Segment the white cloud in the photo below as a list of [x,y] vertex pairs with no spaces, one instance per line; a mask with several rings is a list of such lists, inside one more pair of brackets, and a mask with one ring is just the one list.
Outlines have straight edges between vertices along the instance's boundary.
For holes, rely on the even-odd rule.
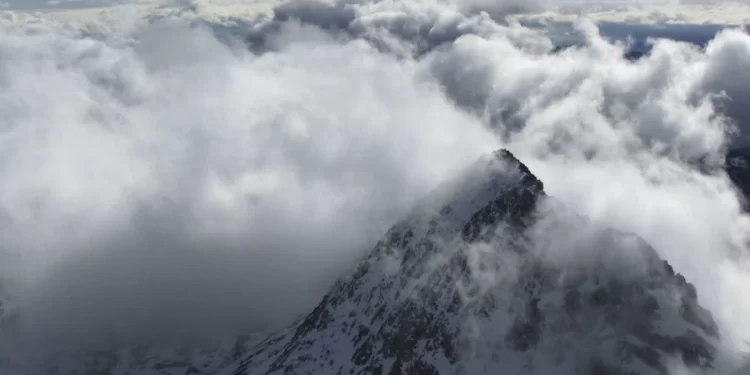
[[[454,3],[393,1],[376,4],[353,4],[350,12],[311,2],[308,8],[286,8],[288,14],[302,16],[309,24],[263,20],[242,24],[243,31],[263,41],[267,54],[253,54],[219,28],[185,23],[185,12],[171,12],[174,18],[148,23],[139,11],[97,15],[96,23],[61,22],[51,15],[15,15],[0,36],[0,130],[0,209],[6,224],[0,230],[0,244],[23,254],[24,279],[16,287],[29,330],[58,338],[113,331],[153,332],[155,327],[172,332],[250,328],[288,321],[314,304],[327,285],[370,247],[385,227],[434,185],[486,151],[507,145],[543,180],[550,194],[598,222],[641,235],[698,286],[701,300],[715,313],[731,342],[749,337],[746,259],[747,220],[725,175],[703,175],[688,164],[706,156],[721,158],[729,125],[717,107],[716,95],[724,91],[741,107],[750,85],[743,69],[750,60],[750,36],[740,31],[724,31],[705,50],[667,40],[655,44],[653,54],[636,63],[622,60],[623,47],[600,39],[593,24],[581,23],[586,46],[549,55],[552,44],[542,33],[513,25],[499,25],[485,14],[464,15]],[[349,33],[328,33],[310,22],[328,25],[352,19]],[[409,54],[438,44],[443,46],[417,60]],[[398,55],[383,54],[362,39],[347,39],[354,34]],[[218,41],[217,34],[234,43]]]
[[724,2],[711,4],[701,3],[630,3],[626,3],[608,6],[597,5],[583,11],[577,10],[573,12],[549,10],[531,15],[523,15],[518,18],[531,19],[548,19],[560,21],[575,21],[583,12],[589,18],[600,21],[652,24],[708,24],[731,25],[744,25],[750,23],[750,3],[744,2]]
[[3,62],[0,107],[5,114],[1,172],[6,178],[0,189],[0,206],[9,223],[2,233],[3,245],[24,252],[31,281],[20,294],[31,329],[49,334],[92,325],[97,333],[107,325],[135,332],[155,329],[181,331],[185,326],[264,325],[290,319],[316,301],[328,284],[369,248],[385,227],[448,173],[498,145],[477,120],[455,109],[432,82],[415,78],[416,64],[405,64],[358,42],[340,44],[313,28],[290,25],[280,35],[280,53],[258,56],[221,44],[206,30],[168,21],[134,31],[138,44],[125,46],[67,36],[54,27],[29,34],[3,34],[0,47],[14,57]]

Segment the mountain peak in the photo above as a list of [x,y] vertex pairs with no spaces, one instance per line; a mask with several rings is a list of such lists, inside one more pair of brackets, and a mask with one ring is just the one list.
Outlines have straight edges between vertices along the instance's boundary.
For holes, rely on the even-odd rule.
[[491,152],[491,158],[512,164],[518,166],[523,172],[527,173],[531,173],[529,169],[518,159],[514,155],[510,150],[506,149],[499,149]]
[[[262,342],[228,374],[312,374],[322,372],[344,374],[417,374],[562,373],[663,374],[668,358],[679,358],[688,367],[710,368],[714,349],[710,342],[718,335],[711,314],[698,305],[695,289],[673,270],[643,240],[608,229],[574,246],[589,247],[575,267],[552,259],[567,240],[586,230],[587,220],[573,215],[546,225],[564,232],[558,241],[542,241],[535,232],[549,230],[538,226],[539,207],[547,201],[542,182],[508,150],[498,150],[469,167],[464,173],[436,188],[407,218],[393,227],[351,274],[339,280],[309,316]],[[608,271],[620,267],[620,274]]]
[[484,156],[453,178],[442,183],[421,202],[406,222],[397,224],[394,228],[406,225],[417,228],[424,226],[425,221],[440,224],[443,228],[442,234],[451,236],[453,230],[460,230],[466,236],[476,235],[471,228],[478,229],[477,224],[488,225],[495,221],[510,218],[521,218],[533,211],[539,198],[545,196],[543,183],[519,160],[508,149],[500,149]]

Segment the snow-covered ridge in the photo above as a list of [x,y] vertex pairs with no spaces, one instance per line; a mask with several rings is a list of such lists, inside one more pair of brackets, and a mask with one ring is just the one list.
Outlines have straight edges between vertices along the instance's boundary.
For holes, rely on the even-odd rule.
[[[439,187],[409,218],[394,226],[352,274],[340,280],[309,316],[258,345],[241,362],[221,374],[399,374],[403,373],[440,374],[529,373],[534,374],[613,373],[656,374],[667,372],[670,360],[687,366],[706,369],[711,367],[717,330],[710,313],[698,305],[695,289],[658,256],[650,246],[637,238],[607,229],[590,234],[585,218],[551,213],[540,181],[508,151],[500,151],[472,166],[466,174]],[[565,244],[573,246],[575,256],[585,256],[585,261],[564,263],[555,251]],[[539,231],[563,235],[547,243]],[[586,238],[578,242],[566,241],[565,236]]]

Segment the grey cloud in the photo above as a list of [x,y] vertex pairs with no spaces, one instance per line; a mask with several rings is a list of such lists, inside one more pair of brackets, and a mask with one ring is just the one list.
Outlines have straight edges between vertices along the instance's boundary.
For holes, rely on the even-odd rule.
[[[283,5],[277,19],[238,23],[236,28],[178,19],[136,20],[123,26],[99,24],[96,38],[80,38],[81,32],[45,22],[0,33],[0,111],[11,114],[0,119],[0,208],[7,218],[0,234],[3,247],[21,254],[24,275],[10,288],[18,297],[28,335],[47,342],[98,339],[130,332],[135,336],[198,335],[270,327],[286,323],[309,309],[332,281],[360,257],[415,200],[483,153],[506,145],[542,179],[552,195],[598,223],[638,234],[697,284],[708,304],[737,341],[750,334],[750,326],[744,324],[750,305],[743,295],[749,275],[726,255],[744,247],[748,221],[726,175],[702,173],[685,161],[707,155],[721,156],[728,141],[726,120],[714,94],[722,92],[741,98],[746,34],[734,31],[719,35],[705,51],[683,43],[658,42],[649,56],[635,62],[622,59],[623,48],[602,38],[593,24],[579,25],[586,44],[552,54],[553,42],[542,32],[436,2]],[[237,39],[248,35],[258,48],[248,52]]]

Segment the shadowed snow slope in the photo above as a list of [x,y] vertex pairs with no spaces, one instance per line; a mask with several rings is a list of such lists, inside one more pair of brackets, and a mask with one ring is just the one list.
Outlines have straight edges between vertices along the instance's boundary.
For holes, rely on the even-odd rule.
[[545,195],[542,182],[508,151],[498,151],[453,181],[442,185],[406,219],[393,227],[352,274],[338,281],[310,315],[258,345],[236,367],[227,369],[226,374],[454,374],[515,373],[548,374],[659,374],[676,365],[702,369],[711,368],[717,329],[710,313],[698,305],[695,288],[661,259],[651,247],[637,237],[594,226]]

